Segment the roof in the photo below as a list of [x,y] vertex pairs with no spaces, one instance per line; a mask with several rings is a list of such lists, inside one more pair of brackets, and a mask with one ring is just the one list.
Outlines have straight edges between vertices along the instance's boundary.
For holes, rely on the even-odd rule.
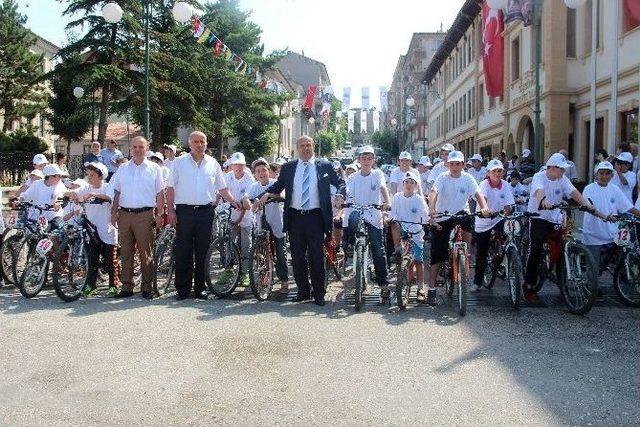
[[37,38],[36,43],[40,42],[45,45],[47,46],[57,53],[60,49],[60,47],[35,33],[32,31],[29,32],[33,33],[31,34]]
[[429,85],[439,70],[466,32],[480,12],[483,0],[466,0],[459,12],[454,22],[448,32],[442,44],[434,56],[424,75],[422,82]]
[[305,89],[312,85],[319,86],[329,86],[331,82],[325,65],[321,62],[302,55],[295,52],[289,52],[284,57],[279,60],[276,66],[286,78],[300,84]]
[[[116,141],[120,141],[127,140],[127,122],[108,122],[107,127],[105,141],[108,141],[112,139]],[[129,125],[129,135],[130,139],[142,135],[142,131],[140,126],[131,122]],[[91,132],[88,132],[83,139],[83,142],[87,142],[91,136]],[[97,125],[94,128],[94,135],[98,136],[99,129]]]

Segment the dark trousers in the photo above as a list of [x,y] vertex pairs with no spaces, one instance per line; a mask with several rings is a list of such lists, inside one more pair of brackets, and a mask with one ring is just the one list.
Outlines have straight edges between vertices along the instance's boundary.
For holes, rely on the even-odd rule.
[[[298,288],[298,296],[306,297],[311,295],[311,286],[313,286],[313,295],[316,300],[322,300],[325,294],[324,283],[325,279],[324,256],[324,232],[322,215],[319,209],[303,214],[296,210],[290,208],[289,215],[289,228],[290,250],[292,257],[292,262],[295,281]],[[311,275],[311,284],[308,280]]]
[[[376,278],[378,285],[383,286],[388,284],[388,274],[385,255],[385,250],[383,240],[383,229],[379,229],[365,221],[365,226],[368,237],[375,270]],[[352,211],[348,220],[347,237],[349,245],[353,245],[355,242],[355,233],[360,215],[358,211]]]
[[118,287],[119,283],[120,270],[119,257],[117,246],[104,243],[96,236],[89,240],[89,249],[88,253],[89,269],[87,273],[87,286],[91,288],[95,288],[98,274],[100,256],[102,256],[108,272],[109,280],[109,287]]
[[481,286],[484,280],[484,276],[488,263],[488,254],[491,242],[492,232],[494,230],[502,230],[504,222],[502,220],[491,229],[483,232],[474,233],[476,246],[476,264],[475,269],[474,284]]
[[280,281],[288,281],[288,272],[287,257],[285,245],[285,237],[279,238],[272,236],[274,242],[276,263],[275,267],[277,276]]
[[550,222],[542,219],[532,218],[530,220],[529,234],[530,244],[525,274],[525,284],[529,286],[534,286],[538,277],[538,268],[542,254],[544,242],[548,234],[555,232],[556,224]]
[[188,296],[193,284],[194,292],[201,292],[205,290],[205,258],[211,242],[212,225],[215,211],[213,206],[196,208],[179,204],[176,208],[177,221],[174,252],[176,253],[175,262],[175,286],[179,296]]

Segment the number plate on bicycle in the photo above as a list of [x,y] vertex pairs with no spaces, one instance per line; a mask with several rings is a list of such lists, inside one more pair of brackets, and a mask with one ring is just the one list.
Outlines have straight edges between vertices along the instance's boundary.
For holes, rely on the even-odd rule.
[[630,245],[631,243],[631,234],[629,229],[627,228],[622,228],[621,230],[620,228],[616,234],[615,242],[616,245],[625,247]]
[[44,230],[45,229],[48,227],[49,222],[47,218],[45,216],[41,215],[42,216],[39,216],[37,221],[40,228]]
[[39,255],[44,256],[48,254],[46,253],[49,253],[53,247],[53,242],[49,239],[46,238],[39,241],[36,247],[36,250]]
[[504,224],[504,230],[506,234],[520,235],[522,230],[522,227],[519,221],[515,220],[506,220]]
[[18,219],[14,216],[12,215],[7,218],[7,226],[12,228],[15,227],[17,220]]

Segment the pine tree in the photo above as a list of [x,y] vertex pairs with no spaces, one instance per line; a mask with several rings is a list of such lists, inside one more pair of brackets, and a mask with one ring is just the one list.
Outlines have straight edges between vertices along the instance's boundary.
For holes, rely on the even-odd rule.
[[16,0],[3,0],[0,4],[0,109],[4,116],[3,132],[7,132],[10,122],[26,117],[30,122],[44,107],[46,100],[44,86],[38,80],[42,73],[42,57],[30,51],[31,46],[35,43],[36,39],[35,35],[25,28],[26,17],[18,13],[18,4]]

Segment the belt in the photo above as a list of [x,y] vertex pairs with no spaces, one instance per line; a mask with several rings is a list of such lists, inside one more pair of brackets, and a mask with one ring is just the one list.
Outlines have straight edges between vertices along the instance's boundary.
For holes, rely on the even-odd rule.
[[214,204],[210,203],[209,204],[199,205],[182,204],[178,204],[177,203],[176,208],[187,208],[195,210],[200,209],[212,208]]
[[154,209],[154,207],[150,207],[132,208],[128,208],[120,207],[119,209],[125,212],[132,213],[140,213],[149,211]]
[[298,214],[301,215],[307,215],[315,213],[320,213],[321,211],[319,208],[306,210],[300,210],[292,208],[290,208],[293,212]]

